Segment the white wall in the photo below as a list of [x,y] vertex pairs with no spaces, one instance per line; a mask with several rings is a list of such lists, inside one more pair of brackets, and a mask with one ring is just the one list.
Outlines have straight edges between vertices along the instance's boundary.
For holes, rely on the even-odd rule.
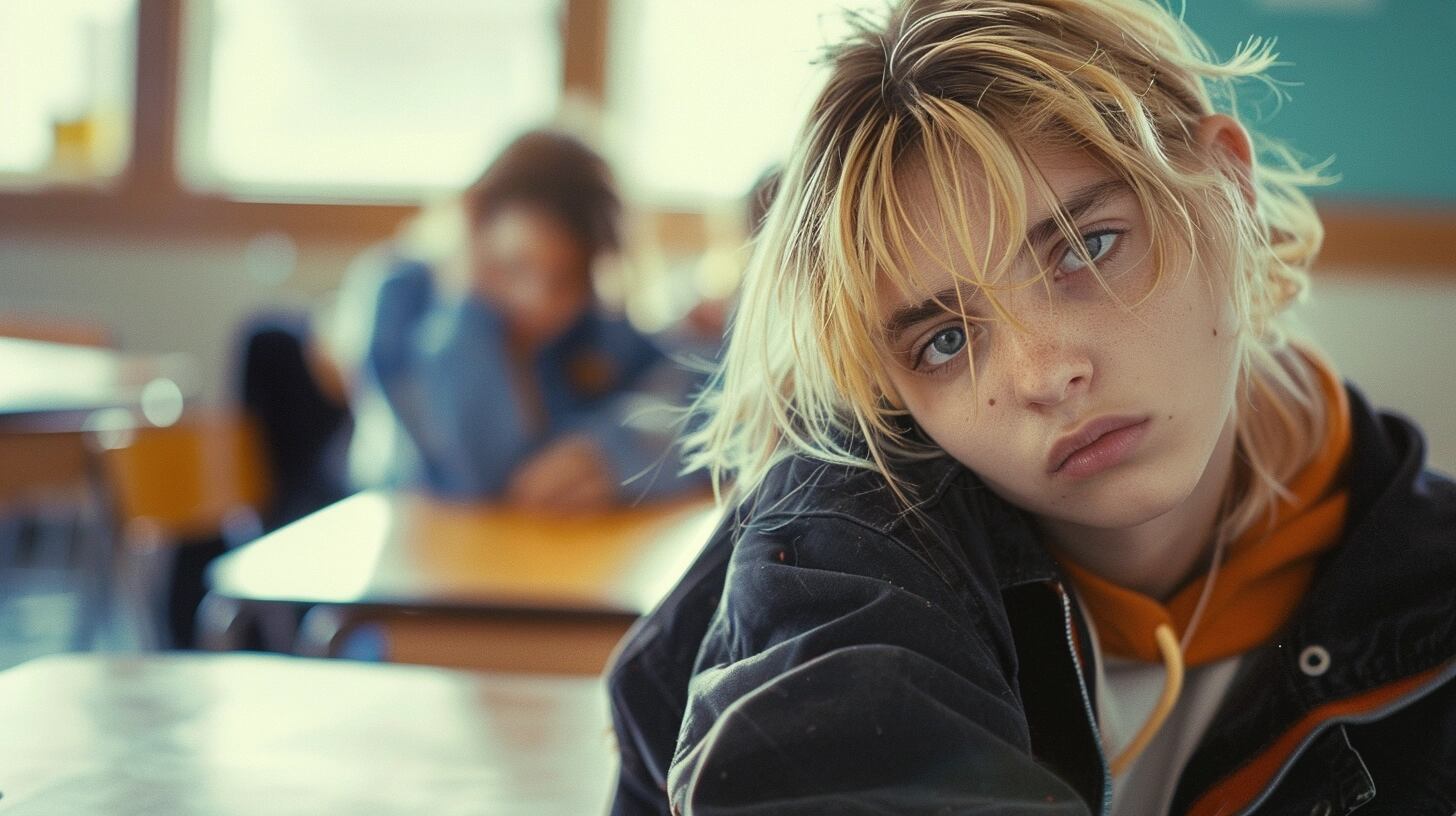
[[1341,373],[1360,387],[1373,405],[1393,408],[1415,420],[1427,432],[1430,462],[1448,473],[1456,473],[1456,275],[1450,270],[1404,277],[1375,273],[1327,273],[1316,276],[1310,301],[1299,307],[1299,317],[1311,336],[1332,357]]
[[205,402],[218,403],[231,395],[235,332],[248,315],[271,308],[306,308],[315,296],[334,287],[359,247],[354,245],[309,245],[292,249],[277,236],[223,241],[153,241],[107,237],[70,237],[46,235],[0,236],[0,313],[35,312],[92,318],[112,328],[122,349],[141,352],[187,351],[195,356],[201,377],[199,395]]

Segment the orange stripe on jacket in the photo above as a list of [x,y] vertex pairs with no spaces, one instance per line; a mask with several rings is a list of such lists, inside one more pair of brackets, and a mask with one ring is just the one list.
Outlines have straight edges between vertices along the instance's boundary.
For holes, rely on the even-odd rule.
[[1189,816],[1216,816],[1235,813],[1247,806],[1263,791],[1300,744],[1321,725],[1333,719],[1352,717],[1381,708],[1415,691],[1438,676],[1447,667],[1438,666],[1414,676],[1382,686],[1362,694],[1322,705],[1310,712],[1253,759],[1205,793],[1189,811]]

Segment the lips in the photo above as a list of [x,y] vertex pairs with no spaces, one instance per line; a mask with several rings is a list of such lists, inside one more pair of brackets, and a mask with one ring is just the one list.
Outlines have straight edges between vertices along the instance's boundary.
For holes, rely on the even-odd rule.
[[1078,476],[1089,475],[1117,464],[1133,449],[1146,429],[1148,417],[1123,415],[1097,418],[1086,423],[1079,429],[1062,437],[1052,447],[1047,458],[1047,472],[1051,474],[1063,473]]

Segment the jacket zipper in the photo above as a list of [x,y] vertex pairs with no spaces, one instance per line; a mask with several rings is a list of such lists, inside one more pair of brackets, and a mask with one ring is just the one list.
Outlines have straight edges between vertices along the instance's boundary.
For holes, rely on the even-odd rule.
[[1098,747],[1097,756],[1102,775],[1102,799],[1098,812],[1100,816],[1108,816],[1112,802],[1112,788],[1110,770],[1104,754],[1101,749],[1102,739],[1099,726],[1091,702],[1081,661],[1078,655],[1074,630],[1075,626],[1071,596],[1060,582],[1052,582],[1060,599],[1063,613],[1065,646],[1076,672],[1083,710],[1089,724]]

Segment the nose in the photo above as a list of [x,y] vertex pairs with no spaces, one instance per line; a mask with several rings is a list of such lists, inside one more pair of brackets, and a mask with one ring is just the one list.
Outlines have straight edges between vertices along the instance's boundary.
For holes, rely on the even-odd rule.
[[1035,408],[1054,407],[1088,389],[1091,385],[1093,369],[1090,357],[1076,345],[1067,341],[1058,331],[1044,332],[1020,331],[1009,342],[1011,357],[1012,384],[1020,404]]

